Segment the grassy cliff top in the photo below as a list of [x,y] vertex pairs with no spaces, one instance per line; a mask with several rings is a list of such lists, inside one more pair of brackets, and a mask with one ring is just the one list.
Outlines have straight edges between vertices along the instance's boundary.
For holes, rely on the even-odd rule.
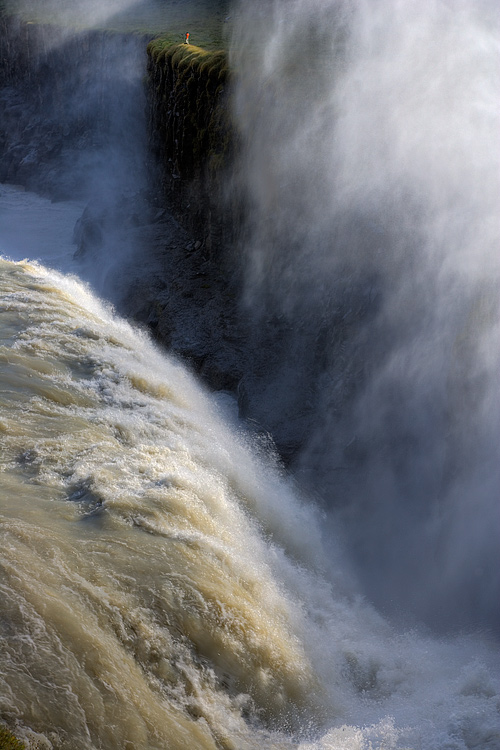
[[148,50],[154,60],[158,61],[163,57],[170,57],[174,63],[182,69],[186,69],[195,65],[201,70],[216,71],[219,77],[226,76],[228,72],[227,65],[227,56],[223,50],[212,50],[193,44],[179,44],[176,40],[172,41],[168,35],[164,35],[149,42]]
[[3,0],[3,4],[8,12],[15,13],[27,22],[62,25],[77,28],[103,28],[124,32],[140,32],[155,35],[159,35],[173,43],[183,41],[185,33],[189,31],[192,44],[208,49],[224,48],[228,29],[226,19],[228,14],[229,0],[80,0],[76,2],[72,0]]

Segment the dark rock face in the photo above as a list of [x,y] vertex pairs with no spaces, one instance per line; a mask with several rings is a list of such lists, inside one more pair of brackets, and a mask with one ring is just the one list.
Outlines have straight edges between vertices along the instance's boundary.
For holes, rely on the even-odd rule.
[[210,254],[220,256],[222,249],[234,241],[235,198],[225,194],[234,146],[234,136],[228,112],[228,96],[230,81],[225,53],[205,51],[190,45],[167,45],[158,40],[148,45],[148,109],[150,145],[159,169],[159,180],[167,202],[180,222],[195,235],[202,237],[204,245]]
[[141,279],[139,270],[134,284],[130,286],[124,301],[125,308],[138,320],[144,322],[160,342],[183,359],[214,390],[235,391],[243,375],[247,357],[242,326],[239,320],[236,294],[225,278],[203,254],[202,246],[193,241],[172,217],[166,216],[158,222],[135,230],[142,236],[142,266],[148,268]]
[[115,273],[123,273],[123,280],[115,279],[120,289],[114,300],[120,311],[147,327],[158,342],[183,359],[214,390],[235,391],[243,375],[247,356],[244,345],[245,337],[238,311],[236,290],[214,261],[209,259],[204,243],[194,239],[166,209],[153,207],[143,196],[136,195],[129,198],[123,197],[112,207],[103,207],[99,201],[90,201],[75,228],[76,257],[84,264],[100,264],[114,243],[127,244],[133,248],[125,267]]
[[[136,159],[133,154],[138,151],[138,135],[136,123],[145,114],[141,76],[131,74],[129,68],[139,59],[145,60],[146,38],[95,31],[72,33],[60,27],[26,24],[13,17],[0,17],[0,105],[3,109],[0,124],[0,181],[16,183],[55,199],[82,198],[94,193],[96,181],[112,169],[117,172],[117,180],[125,162],[127,174],[141,169],[140,159],[144,160],[144,148]],[[119,142],[119,156],[115,153],[115,164],[105,164],[110,158],[110,145]]]

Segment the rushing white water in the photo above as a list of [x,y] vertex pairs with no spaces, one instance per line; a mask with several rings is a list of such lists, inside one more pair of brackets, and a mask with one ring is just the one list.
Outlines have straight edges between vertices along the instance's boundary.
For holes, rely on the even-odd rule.
[[[264,548],[249,512],[272,490],[243,470],[240,478],[233,468],[234,452],[211,415],[209,407],[182,369],[161,359],[146,341],[116,320],[78,284],[33,267],[2,262],[2,501],[3,673],[7,681],[4,711],[27,716],[29,724],[55,730],[61,725],[70,747],[163,746],[171,733],[170,746],[185,747],[184,732],[189,732],[194,744],[213,746],[204,722],[191,725],[180,709],[168,708],[168,696],[202,715],[217,691],[217,679],[238,695],[250,689],[264,714],[308,701],[314,680],[302,648],[289,623],[289,605],[269,571],[280,551]],[[225,717],[213,731],[223,737]]]
[[1,451],[0,483],[1,513],[0,716],[41,748],[325,748],[494,748],[499,741],[495,651],[477,635],[442,643],[413,633],[395,633],[362,601],[338,560],[333,571],[322,555],[320,525],[314,510],[301,504],[286,483],[223,424],[214,407],[182,367],[159,354],[145,336],[117,318],[78,281],[30,263],[1,260]]

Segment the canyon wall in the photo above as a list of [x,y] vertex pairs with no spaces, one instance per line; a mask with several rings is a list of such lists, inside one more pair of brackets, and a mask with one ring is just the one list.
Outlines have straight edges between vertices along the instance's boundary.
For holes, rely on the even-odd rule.
[[[208,52],[192,45],[170,44],[141,35],[126,35],[96,30],[70,33],[59,27],[22,24],[18,19],[0,18],[0,98],[3,108],[0,130],[0,181],[17,184],[56,200],[81,199],[88,204],[75,230],[76,254],[87,267],[92,283],[120,244],[121,260],[112,267],[122,296],[113,300],[121,312],[147,326],[159,342],[187,362],[212,390],[237,392],[240,416],[247,418],[253,429],[272,434],[283,458],[293,458],[307,432],[309,416],[298,387],[288,391],[286,408],[259,408],[263,393],[272,391],[293,331],[288,322],[274,315],[255,326],[242,305],[242,255],[239,250],[245,230],[244,198],[234,168],[239,142],[230,111],[231,77],[224,52]],[[97,279],[97,292],[108,294]]]
[[201,235],[210,256],[215,255],[234,238],[235,201],[229,199],[226,189],[234,145],[234,137],[228,110],[228,97],[230,78],[226,55],[223,51],[209,52],[195,46],[183,44],[177,45],[168,44],[159,39],[151,42],[148,47],[148,96],[150,144],[159,173],[159,178],[167,203],[181,223],[196,235]]
[[[119,34],[98,30],[72,31],[53,25],[38,25],[25,23],[13,16],[1,16],[0,21],[0,100],[2,108],[0,127],[0,181],[18,184],[55,199],[86,198],[95,193],[96,166],[101,166],[101,174],[119,171],[118,159],[112,164],[103,164],[109,154],[108,147],[112,140],[119,145],[121,165],[128,158],[127,173],[140,170],[142,153],[137,152],[138,134],[137,115],[143,115],[144,103],[141,98],[143,87],[141,77],[133,74],[132,67],[141,58],[145,67],[145,50],[149,37],[142,35]],[[120,75],[115,74],[119,65],[122,69]]]
[[[122,34],[101,30],[71,32],[58,26],[27,24],[14,17],[2,16],[0,20],[0,98],[3,110],[0,126],[0,181],[19,184],[55,199],[85,198],[94,191],[88,185],[89,157],[95,156],[112,138],[120,140],[120,146],[133,155],[138,141],[137,123],[146,114],[149,152],[141,154],[146,162],[148,189],[158,191],[156,202],[165,202],[185,229],[201,240],[208,255],[214,255],[232,240],[236,201],[227,197],[225,190],[234,141],[227,105],[229,74],[225,52],[208,52],[192,45],[172,45],[143,34]],[[121,59],[125,67],[137,62],[139,76],[125,75],[119,80],[114,72]],[[127,175],[126,181],[132,182],[134,175]]]

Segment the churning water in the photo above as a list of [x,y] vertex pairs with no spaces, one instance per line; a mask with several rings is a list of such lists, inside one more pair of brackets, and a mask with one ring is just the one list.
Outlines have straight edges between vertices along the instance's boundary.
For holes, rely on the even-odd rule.
[[246,446],[244,437],[226,427],[213,404],[181,366],[161,355],[144,335],[117,318],[78,281],[33,263],[1,260],[0,507],[1,524],[0,705],[2,717],[42,748],[304,748],[494,748],[499,741],[495,651],[480,635],[442,641],[394,631],[361,599],[338,559],[334,567],[321,553],[320,519],[296,498],[285,480]]
[[[2,261],[2,462],[1,466],[2,528],[2,712],[68,747],[214,747],[215,740],[245,734],[239,711],[261,714],[271,722],[282,714],[295,724],[305,707],[314,702],[319,684],[298,634],[301,617],[273,570],[285,563],[279,542],[263,541],[273,531],[273,507],[284,490],[258,473],[250,458],[224,430],[212,408],[180,366],[164,360],[144,338],[116,319],[78,283],[35,266]],[[296,539],[297,553],[308,544]]]

